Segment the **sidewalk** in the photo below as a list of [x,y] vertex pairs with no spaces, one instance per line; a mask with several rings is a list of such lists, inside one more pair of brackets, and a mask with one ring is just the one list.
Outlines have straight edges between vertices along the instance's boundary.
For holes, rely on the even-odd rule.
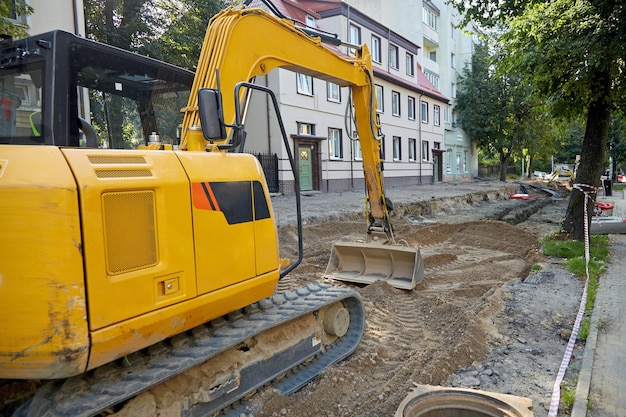
[[[610,249],[611,261],[605,274],[600,277],[589,335],[587,340],[576,391],[576,395],[571,417],[626,417],[626,356],[626,323],[624,319],[626,314],[626,235],[610,235],[611,243]],[[599,196],[598,201],[609,201],[615,204],[613,216],[626,216],[626,202],[623,191],[617,191],[610,197]]]

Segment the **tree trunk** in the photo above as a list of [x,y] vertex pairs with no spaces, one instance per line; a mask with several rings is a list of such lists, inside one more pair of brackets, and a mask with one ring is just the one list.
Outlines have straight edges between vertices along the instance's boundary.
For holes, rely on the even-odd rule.
[[597,71],[597,86],[603,90],[595,95],[595,99],[590,102],[588,107],[586,128],[582,146],[581,159],[576,175],[575,186],[571,194],[565,218],[561,228],[569,234],[573,240],[584,240],[584,212],[585,194],[587,198],[588,227],[591,221],[597,189],[600,185],[600,177],[603,171],[603,166],[607,149],[607,142],[609,130],[611,109],[610,98],[610,75],[608,71]]
[[506,178],[508,169],[508,163],[510,155],[510,153],[502,150],[500,150],[500,181],[505,182],[506,182]]

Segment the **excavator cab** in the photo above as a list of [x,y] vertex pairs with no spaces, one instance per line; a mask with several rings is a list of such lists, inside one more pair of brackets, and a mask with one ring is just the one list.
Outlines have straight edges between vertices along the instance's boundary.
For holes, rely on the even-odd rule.
[[138,149],[158,137],[160,143],[172,147],[177,144],[179,126],[184,118],[179,110],[187,104],[194,76],[193,72],[172,65],[95,42],[58,30],[22,39],[5,39],[0,48],[0,144],[25,145],[44,145],[83,148]]

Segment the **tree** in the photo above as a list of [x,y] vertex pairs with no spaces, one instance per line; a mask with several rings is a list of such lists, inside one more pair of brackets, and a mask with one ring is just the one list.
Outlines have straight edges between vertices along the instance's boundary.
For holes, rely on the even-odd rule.
[[[225,6],[226,2],[218,0],[180,0],[176,1],[154,0],[85,0],[85,9],[87,37],[117,47],[135,52],[177,65],[195,69],[208,23],[211,17]],[[128,106],[121,97],[110,95],[95,95],[90,97],[93,116],[93,123],[98,132],[108,132],[108,137],[99,136],[101,141],[107,141],[112,148],[126,148],[136,146],[131,140],[136,137],[133,126],[124,126],[124,113],[129,111]],[[100,127],[108,126],[108,130]]]
[[85,0],[87,35],[95,40],[191,69],[195,69],[209,21],[216,13],[233,2],[222,0],[180,0],[176,1],[158,0]]
[[21,16],[28,16],[34,12],[33,8],[27,4],[26,0],[0,0],[0,15],[1,19],[0,26],[0,34],[3,34],[16,37],[23,37],[27,35],[28,25],[17,23],[17,18]]
[[522,150],[526,148],[528,167],[533,153],[541,149],[539,138],[543,136],[544,120],[538,113],[538,104],[534,101],[531,88],[523,84],[516,74],[498,73],[495,65],[500,57],[496,54],[491,54],[487,43],[482,43],[477,46],[471,62],[471,66],[465,65],[460,78],[455,108],[460,123],[466,133],[486,155],[498,157],[500,165],[500,181],[506,181],[507,168],[515,152],[524,158]]
[[155,0],[85,0],[86,33],[89,38],[124,49],[139,52],[144,44],[158,33],[158,15],[155,11],[157,5]]
[[179,4],[165,1],[162,6],[163,11],[169,21],[176,24],[170,24],[162,35],[146,46],[145,51],[147,55],[157,58],[188,69],[195,70],[204,38],[210,19],[232,2],[217,0],[184,0],[185,6],[181,8]]
[[[585,132],[581,150],[581,158],[575,181],[580,185],[571,193],[563,228],[574,239],[579,240],[584,237],[584,211],[585,195],[595,199],[594,188],[599,186],[606,156],[611,111],[617,108],[624,108],[625,96],[623,76],[625,68],[626,39],[626,3],[614,0],[554,0],[550,1],[532,0],[525,2],[514,0],[478,0],[470,3],[459,0],[453,0],[458,9],[466,13],[466,19],[473,19],[487,25],[506,24],[509,30],[502,38],[502,46],[507,50],[508,69],[518,73],[535,86],[556,116],[573,117],[583,114],[586,118]],[[587,202],[589,223],[593,213],[593,203]]]

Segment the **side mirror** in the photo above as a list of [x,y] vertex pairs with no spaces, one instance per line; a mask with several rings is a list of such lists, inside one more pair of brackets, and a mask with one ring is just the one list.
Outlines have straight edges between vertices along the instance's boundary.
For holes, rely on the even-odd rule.
[[204,138],[211,141],[225,139],[226,137],[226,125],[225,127],[221,96],[219,90],[204,88],[198,91],[198,105],[201,125]]

